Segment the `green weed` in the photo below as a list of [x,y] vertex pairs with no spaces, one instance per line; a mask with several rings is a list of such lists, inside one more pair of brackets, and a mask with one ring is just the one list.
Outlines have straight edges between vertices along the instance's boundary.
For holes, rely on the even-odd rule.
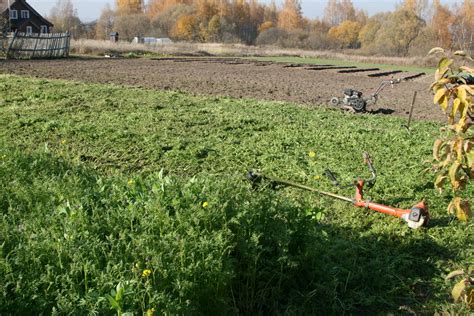
[[[277,102],[194,97],[181,92],[160,92],[110,85],[94,85],[0,75],[0,210],[0,314],[32,314],[143,313],[154,310],[159,314],[359,314],[467,312],[449,302],[450,285],[443,280],[447,272],[472,263],[472,224],[455,222],[444,210],[449,199],[434,192],[432,175],[423,173],[423,161],[431,158],[431,143],[440,126],[429,122],[415,122],[411,134],[401,127],[402,119],[370,115],[355,115]],[[322,175],[328,166],[345,181],[368,173],[361,161],[362,150],[370,151],[378,172],[378,183],[368,194],[379,202],[407,209],[422,198],[428,201],[432,220],[430,229],[413,231],[396,218],[353,207],[348,204],[289,188],[253,187],[245,179],[246,170],[254,169],[350,196],[353,190],[335,190]]]

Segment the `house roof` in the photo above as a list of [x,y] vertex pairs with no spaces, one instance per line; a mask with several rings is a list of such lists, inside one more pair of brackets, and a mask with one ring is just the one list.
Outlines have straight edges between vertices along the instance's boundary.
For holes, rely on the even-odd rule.
[[[27,0],[10,0],[10,6],[11,6],[18,1],[21,1],[32,13],[33,14],[39,17],[43,22],[45,24],[49,26],[53,26],[53,24],[47,20],[32,7],[25,1]],[[6,11],[8,7],[8,0],[0,0],[0,13],[2,13]]]
[[24,0],[20,0],[18,1],[22,1],[33,13],[34,14],[41,18],[42,21],[49,26],[53,26],[53,24],[47,20],[32,7]]

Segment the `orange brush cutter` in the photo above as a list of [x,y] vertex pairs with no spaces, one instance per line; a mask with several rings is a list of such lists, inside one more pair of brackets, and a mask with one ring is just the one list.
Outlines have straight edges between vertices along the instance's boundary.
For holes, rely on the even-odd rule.
[[363,188],[366,183],[370,186],[375,185],[376,176],[376,172],[368,153],[363,153],[364,162],[368,167],[372,175],[370,179],[359,179],[353,183],[342,187],[334,175],[329,169],[325,171],[326,176],[330,179],[335,186],[343,188],[351,186],[355,186],[356,189],[355,196],[351,198],[328,192],[321,191],[317,189],[298,183],[274,177],[251,171],[248,174],[247,178],[254,183],[260,182],[263,178],[273,183],[299,188],[348,202],[352,203],[355,207],[361,207],[400,218],[404,220],[410,228],[415,229],[419,228],[423,226],[427,226],[429,219],[429,213],[424,201],[418,203],[409,209],[401,209],[380,204],[371,202],[370,200],[364,200],[363,193]]

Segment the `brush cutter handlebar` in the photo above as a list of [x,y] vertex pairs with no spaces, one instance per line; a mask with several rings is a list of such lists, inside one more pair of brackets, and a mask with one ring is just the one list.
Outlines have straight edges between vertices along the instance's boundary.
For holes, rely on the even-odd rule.
[[[363,182],[367,184],[371,187],[375,184],[376,178],[376,171],[373,165],[372,160],[370,156],[367,152],[364,152],[363,155],[364,162],[367,166],[371,174],[371,178],[367,179],[364,179]],[[357,180],[352,183],[345,185],[341,185],[335,175],[330,169],[326,169],[324,172],[326,177],[330,180],[333,185],[340,188],[348,188],[353,186],[357,186]]]

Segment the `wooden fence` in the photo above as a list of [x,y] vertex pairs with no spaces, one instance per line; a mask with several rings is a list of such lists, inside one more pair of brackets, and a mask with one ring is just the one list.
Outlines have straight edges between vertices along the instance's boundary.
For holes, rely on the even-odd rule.
[[11,35],[6,54],[7,58],[15,58],[19,59],[26,58],[52,58],[67,57],[69,56],[70,42],[70,32],[62,33],[31,33],[31,34],[19,32],[16,32]]

